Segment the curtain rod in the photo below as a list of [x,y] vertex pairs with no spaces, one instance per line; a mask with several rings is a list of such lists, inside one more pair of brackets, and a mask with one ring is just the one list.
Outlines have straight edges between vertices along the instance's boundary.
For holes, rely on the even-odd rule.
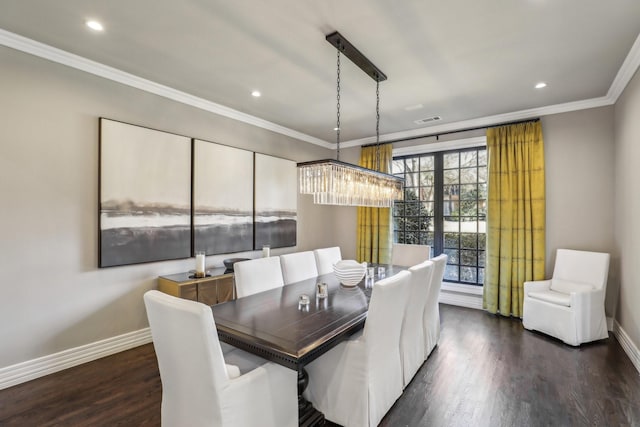
[[[406,138],[397,139],[383,142],[380,143],[380,145],[385,144],[396,142],[407,141],[418,139],[431,137],[435,136],[437,141],[440,136],[477,130],[486,129],[503,126],[512,125],[530,122],[534,123],[540,121],[540,118],[533,118],[535,119],[530,119],[508,122],[499,123],[494,125],[483,126],[467,128],[451,131],[440,133],[436,133],[428,134]],[[361,148],[379,145],[376,143],[372,143],[370,144],[362,145]]]

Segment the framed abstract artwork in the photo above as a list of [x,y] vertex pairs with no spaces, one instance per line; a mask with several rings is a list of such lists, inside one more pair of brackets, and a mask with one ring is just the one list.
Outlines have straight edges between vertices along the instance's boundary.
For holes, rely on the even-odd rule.
[[253,250],[253,152],[200,140],[194,140],[193,203],[194,251],[203,251],[209,255],[248,251]]
[[105,267],[173,259],[186,258],[191,255],[191,138],[107,119],[100,118],[99,247],[99,267]]
[[260,249],[265,245],[270,245],[271,248],[295,246],[297,241],[297,175],[296,162],[263,154],[255,153],[255,203],[254,212],[255,242],[254,249]]

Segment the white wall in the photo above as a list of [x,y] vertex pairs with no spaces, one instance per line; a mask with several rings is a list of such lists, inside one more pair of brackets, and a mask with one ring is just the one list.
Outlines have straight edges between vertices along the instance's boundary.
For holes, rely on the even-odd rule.
[[620,280],[619,301],[616,319],[627,334],[637,349],[640,348],[640,177],[640,73],[637,72],[615,105],[614,122],[615,146],[615,183],[614,187],[615,201],[615,244],[620,257]]
[[[156,276],[194,269],[194,259],[160,262],[131,266],[98,269],[98,117],[105,117],[300,161],[332,157],[332,151],[206,112],[4,47],[0,47],[0,232],[0,368],[144,328],[148,325],[141,294],[156,286]],[[315,207],[308,198],[300,198],[298,214],[298,247],[274,250],[276,254],[301,249],[334,245],[333,236],[328,232],[334,219],[331,208]],[[207,266],[222,266],[222,260],[230,255],[208,257]],[[242,255],[259,256],[258,251]]]

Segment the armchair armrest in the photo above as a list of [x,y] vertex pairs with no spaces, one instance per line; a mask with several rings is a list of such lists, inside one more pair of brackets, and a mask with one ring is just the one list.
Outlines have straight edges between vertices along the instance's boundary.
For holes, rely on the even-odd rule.
[[524,289],[525,295],[532,291],[542,291],[549,290],[551,284],[551,280],[543,280],[539,281],[530,281],[524,282]]
[[608,335],[604,306],[605,292],[601,289],[596,289],[592,290],[570,292],[571,305],[576,316],[576,331],[578,342],[582,342],[588,337],[606,338]]

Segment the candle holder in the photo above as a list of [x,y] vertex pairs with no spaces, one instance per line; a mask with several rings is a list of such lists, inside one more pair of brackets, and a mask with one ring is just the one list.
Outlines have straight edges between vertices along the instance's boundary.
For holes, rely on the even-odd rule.
[[205,252],[203,251],[198,251],[197,250],[195,259],[196,261],[196,267],[194,275],[197,278],[201,278],[205,277]]

